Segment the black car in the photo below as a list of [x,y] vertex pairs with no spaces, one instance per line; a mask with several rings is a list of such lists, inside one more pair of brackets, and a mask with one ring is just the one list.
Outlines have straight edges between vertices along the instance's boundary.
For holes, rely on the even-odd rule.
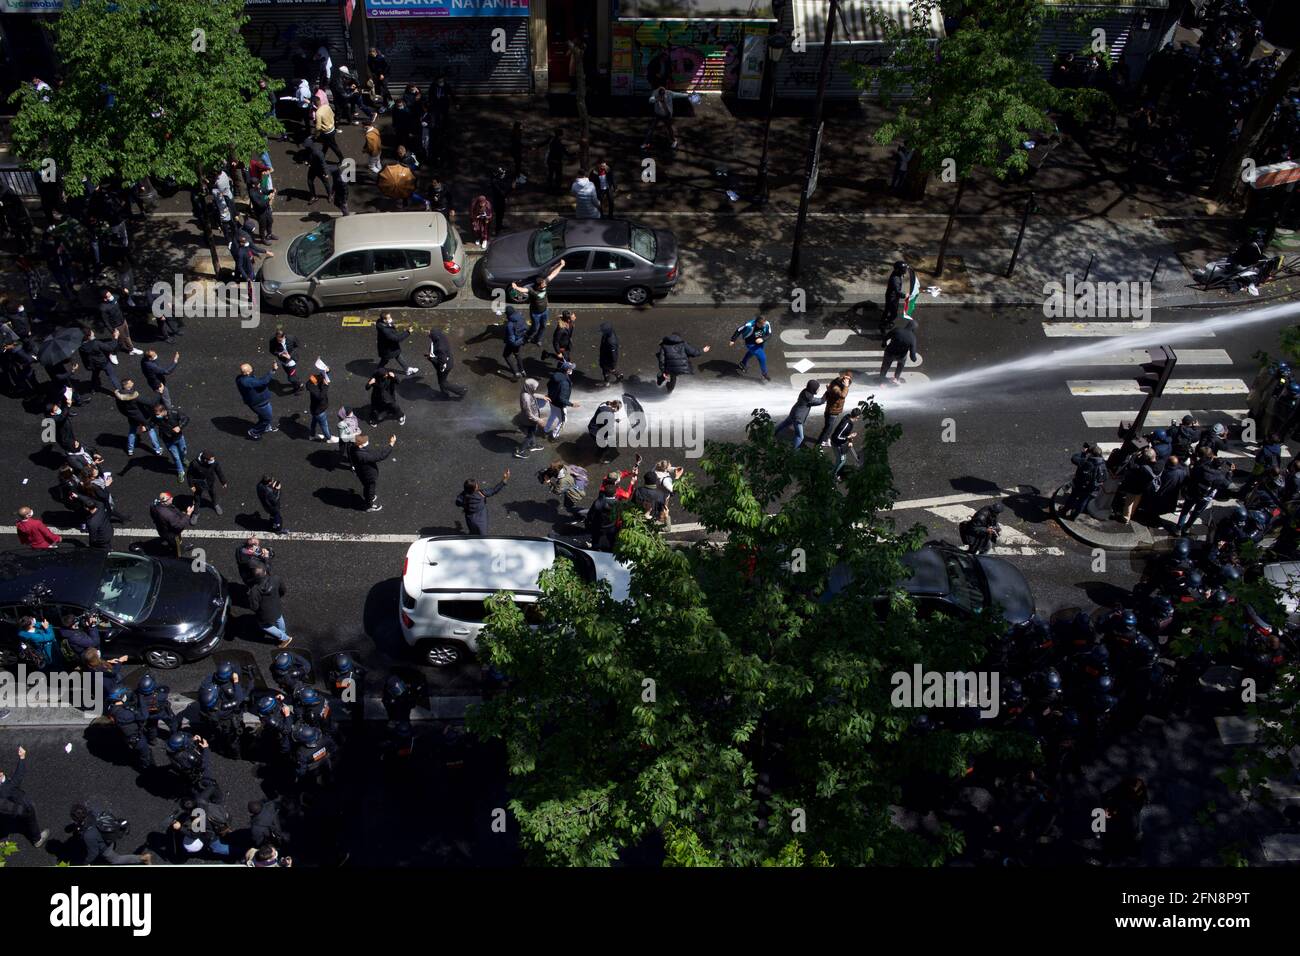
[[[550,281],[549,290],[554,298],[590,297],[622,300],[634,305],[643,305],[656,296],[667,295],[679,278],[677,243],[672,231],[652,228],[624,219],[558,219],[540,228],[496,237],[490,244],[483,263],[483,278],[489,288],[509,289],[512,282],[524,285],[547,273],[563,258],[566,267]],[[515,299],[519,294],[507,292]]]
[[27,615],[45,619],[56,629],[65,615],[83,616],[93,613],[99,618],[106,656],[126,655],[144,660],[151,668],[168,669],[209,656],[222,638],[230,609],[226,580],[210,565],[196,571],[191,562],[125,552],[62,548],[41,551],[17,550],[0,554],[0,664],[8,666],[16,662],[18,622]]
[[[902,563],[911,570],[911,576],[898,583],[908,593],[922,617],[938,612],[957,617],[973,617],[996,605],[1002,608],[1002,615],[1009,624],[1025,623],[1035,613],[1035,601],[1028,583],[1016,566],[1000,558],[971,554],[955,546],[942,542],[930,542],[921,548],[902,557]],[[852,571],[845,565],[838,565],[830,572],[827,588],[820,599],[826,603],[853,581]]]

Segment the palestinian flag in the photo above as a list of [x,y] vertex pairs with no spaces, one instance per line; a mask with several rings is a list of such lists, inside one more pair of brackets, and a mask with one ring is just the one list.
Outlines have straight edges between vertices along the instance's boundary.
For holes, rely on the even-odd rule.
[[908,294],[904,314],[907,318],[912,318],[919,296],[921,289],[919,283],[919,279],[914,269],[909,267],[908,271],[911,279],[911,283],[910,290]]

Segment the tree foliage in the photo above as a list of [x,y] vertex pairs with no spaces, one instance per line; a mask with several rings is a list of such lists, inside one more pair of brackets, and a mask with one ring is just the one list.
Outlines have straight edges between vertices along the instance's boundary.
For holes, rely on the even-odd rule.
[[[1060,90],[1047,81],[1032,57],[1046,15],[1040,0],[911,0],[908,15],[901,22],[880,11],[871,12],[891,51],[882,67],[860,69],[858,82],[865,90],[878,80],[880,96],[895,107],[895,114],[878,129],[874,137],[881,145],[903,140],[916,149],[916,160],[925,171],[939,174],[952,159],[956,178],[965,179],[979,166],[999,178],[1028,169],[1029,155],[1020,144],[1055,126],[1049,114],[1054,111],[1081,117],[1100,107],[1108,98],[1097,90]],[[936,44],[928,28],[936,12],[960,19],[957,29]]]
[[616,555],[632,568],[631,598],[617,603],[603,584],[588,584],[564,561],[542,575],[539,624],[531,628],[513,602],[498,596],[480,644],[480,654],[508,677],[506,688],[470,713],[471,730],[506,744],[513,814],[530,859],[551,864],[608,866],[632,850],[662,850],[672,865],[936,865],[961,846],[961,835],[945,830],[935,839],[901,830],[892,815],[905,777],[920,772],[957,780],[974,755],[995,747],[1005,754],[1017,753],[1018,739],[986,727],[920,733],[912,726],[916,713],[890,705],[891,674],[912,669],[965,670],[976,667],[998,625],[991,614],[974,620],[922,619],[897,583],[905,576],[900,556],[920,543],[923,529],[897,530],[886,514],[895,496],[887,452],[899,434],[874,403],[864,406],[862,465],[839,487],[826,456],[776,440],[767,414],[756,412],[744,443],[707,443],[702,482],[680,481],[682,504],[723,542],[676,550],[635,514],[625,513]]
[[36,167],[52,158],[68,192],[80,194],[83,178],[93,182],[119,179],[131,183],[146,176],[173,177],[182,185],[195,185],[199,168],[209,168],[232,154],[246,156],[263,151],[268,136],[282,129],[270,112],[269,98],[258,87],[266,66],[249,51],[238,29],[244,21],[242,0],[86,0],[66,7],[54,25],[56,53],[63,66],[64,81],[45,100],[28,84],[10,98],[20,106],[11,130],[18,154]]

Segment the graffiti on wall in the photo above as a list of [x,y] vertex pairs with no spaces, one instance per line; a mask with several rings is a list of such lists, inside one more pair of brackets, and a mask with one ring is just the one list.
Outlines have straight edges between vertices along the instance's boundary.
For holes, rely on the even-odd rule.
[[620,25],[631,30],[633,42],[633,73],[638,90],[649,89],[649,74],[665,70],[670,77],[670,86],[675,89],[735,90],[739,77],[743,38],[746,21],[651,21]]

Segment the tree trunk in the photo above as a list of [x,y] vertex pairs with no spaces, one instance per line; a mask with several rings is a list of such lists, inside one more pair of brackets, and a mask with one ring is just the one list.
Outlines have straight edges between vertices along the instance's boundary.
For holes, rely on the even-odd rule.
[[209,218],[206,214],[206,208],[203,189],[204,177],[202,167],[196,167],[196,189],[200,198],[200,205],[205,211],[201,224],[205,240],[209,250],[213,269],[213,278],[219,280],[221,276],[219,257]]
[[1288,94],[1290,88],[1300,75],[1300,55],[1294,52],[1287,56],[1244,123],[1236,145],[1223,160],[1216,176],[1212,192],[1218,202],[1225,203],[1233,201],[1243,183],[1242,176],[1242,162],[1254,152],[1277,106]]
[[587,100],[586,66],[585,59],[585,45],[575,42],[571,47],[571,75],[580,125],[579,152],[580,167],[584,172],[590,168],[590,127]]
[[939,248],[934,275],[941,278],[944,272],[946,253],[955,220],[967,182],[967,177],[962,177],[958,182],[958,188],[951,207],[946,227]]

